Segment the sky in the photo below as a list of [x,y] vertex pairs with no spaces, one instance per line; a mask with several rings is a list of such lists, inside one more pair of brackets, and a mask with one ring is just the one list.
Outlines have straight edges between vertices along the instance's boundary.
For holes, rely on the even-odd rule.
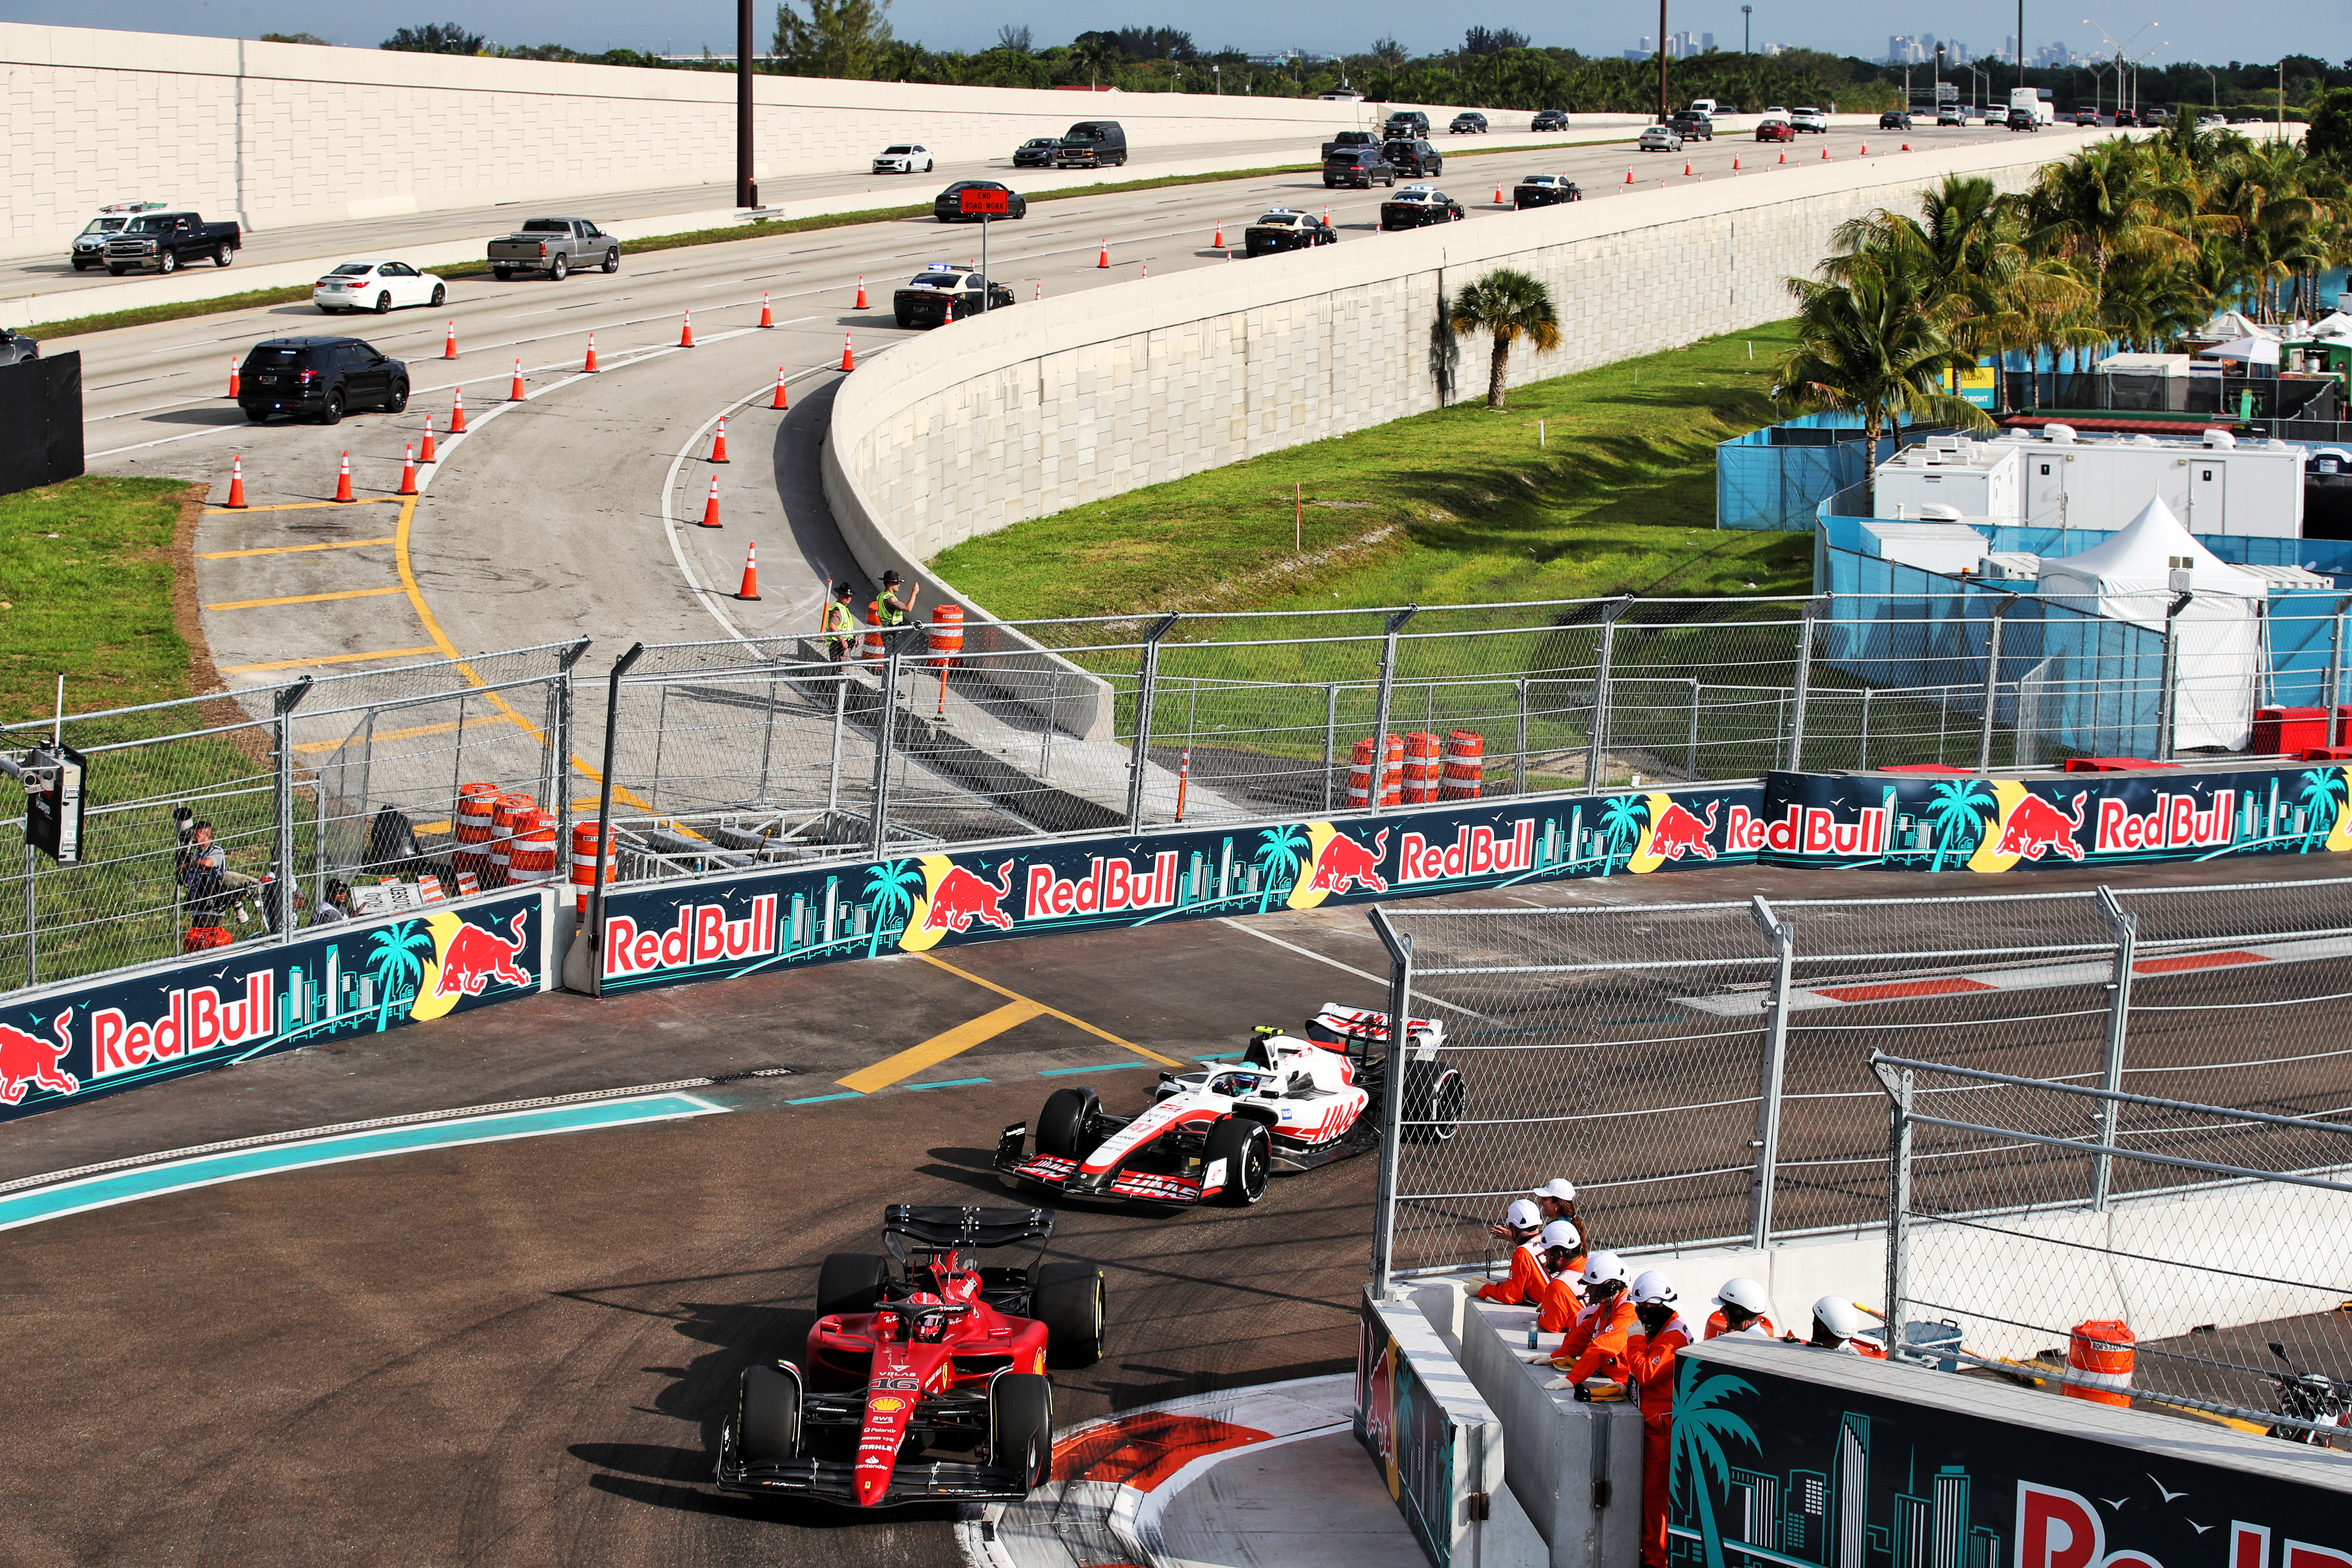
[[[336,43],[373,47],[401,24],[452,20],[505,44],[559,43],[590,52],[617,46],[675,52],[731,48],[733,7],[720,0],[692,0],[652,9],[629,0],[420,0],[398,8],[356,8],[348,23],[328,7],[281,0],[7,0],[0,20],[231,37],[310,30]],[[1647,8],[1582,7],[1538,16],[1527,5],[1497,5],[1483,17],[1476,7],[1339,7],[1318,0],[1196,0],[1171,6],[1143,1],[1123,11],[1093,10],[1098,26],[1162,24],[1185,27],[1204,50],[1232,45],[1252,53],[1294,47],[1318,53],[1359,52],[1389,29],[1414,54],[1458,44],[1455,20],[1522,29],[1537,43],[1605,56],[1631,47],[1656,23]],[[2278,0],[2246,10],[2185,0],[2065,0],[2071,9],[2027,0],[2025,30],[2030,49],[2061,40],[2079,54],[2100,51],[2104,34],[2119,43],[2137,33],[2131,55],[2158,47],[2149,62],[2272,60],[2290,51],[2337,61],[2352,57],[2352,5],[2344,0]],[[1752,19],[1753,39],[1883,58],[1889,32],[1958,39],[1980,55],[1996,53],[2016,27],[2014,4],[1913,0],[1758,0]],[[1066,41],[1074,27],[1069,8],[1035,0],[1003,0],[986,8],[948,0],[895,0],[889,17],[898,35],[941,49],[977,49],[993,42],[1000,24],[1028,25],[1040,45]],[[1718,48],[1739,47],[1742,18],[1737,0],[1669,0],[1669,31],[1713,32]],[[772,24],[773,0],[755,0],[763,33]]]

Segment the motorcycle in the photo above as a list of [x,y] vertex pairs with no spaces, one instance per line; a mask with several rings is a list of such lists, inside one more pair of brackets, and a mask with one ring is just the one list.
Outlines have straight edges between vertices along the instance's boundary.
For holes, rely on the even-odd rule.
[[2318,1373],[2297,1372],[2283,1344],[2273,1342],[2268,1347],[2274,1357],[2288,1366],[2288,1372],[2267,1374],[2278,1390],[2279,1414],[2299,1422],[2314,1423],[2312,1426],[2278,1425],[2270,1427],[2266,1435],[2290,1441],[2325,1447],[2334,1447],[2334,1434],[2319,1428],[2352,1426],[2352,1383]]

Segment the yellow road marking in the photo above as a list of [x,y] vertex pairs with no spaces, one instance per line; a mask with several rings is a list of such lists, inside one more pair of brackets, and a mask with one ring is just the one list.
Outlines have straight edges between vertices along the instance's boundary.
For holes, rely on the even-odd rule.
[[268,671],[313,666],[333,665],[383,658],[415,656],[436,653],[438,648],[426,647],[394,649],[223,667],[222,673],[243,673]]
[[1169,1067],[1181,1067],[1185,1064],[1124,1039],[1073,1016],[1032,1001],[1007,988],[926,953],[916,953],[917,958],[978,985],[1037,1008],[1041,1014],[1054,1017],[1117,1046]]
[[362,590],[351,590],[309,595],[205,604],[200,607],[207,611],[219,611],[355,599],[364,597],[400,595],[404,590],[398,586]]
[[267,547],[199,553],[197,559],[216,560],[284,553],[326,551],[394,543],[393,536],[379,538],[345,542],[325,542],[274,547]]
[[272,512],[299,510],[325,510],[351,504],[390,504],[408,498],[395,497],[359,498],[356,501],[345,502],[330,501],[301,503],[285,503],[237,509],[219,508],[205,508],[204,515],[234,515],[238,512]]
[[[461,727],[458,721],[451,721],[395,730],[376,731],[369,738],[371,743],[457,732]],[[309,754],[335,751],[347,742],[341,740],[299,743],[291,748],[298,752]],[[463,728],[469,729],[509,722],[505,715],[487,715],[468,719],[463,721]]]
[[1026,999],[1014,1001],[837,1080],[838,1085],[868,1095],[1005,1032],[1021,1024],[1052,1010]]

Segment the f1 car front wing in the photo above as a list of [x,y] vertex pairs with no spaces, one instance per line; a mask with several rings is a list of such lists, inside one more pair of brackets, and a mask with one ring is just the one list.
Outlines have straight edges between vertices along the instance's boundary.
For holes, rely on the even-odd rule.
[[1016,1123],[1004,1128],[994,1159],[994,1168],[1018,1181],[1034,1184],[1069,1198],[1108,1202],[1133,1201],[1188,1206],[1202,1201],[1202,1183],[1198,1177],[1119,1168],[1105,1173],[1085,1173],[1080,1162],[1061,1155],[1025,1153],[1027,1124]]

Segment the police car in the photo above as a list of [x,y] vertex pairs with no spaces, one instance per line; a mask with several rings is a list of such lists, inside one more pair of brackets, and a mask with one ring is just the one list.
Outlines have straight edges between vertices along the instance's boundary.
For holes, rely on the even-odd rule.
[[1513,188],[1513,206],[1517,209],[1581,201],[1581,193],[1575,182],[1564,175],[1552,174],[1537,174],[1523,177]]
[[1430,185],[1417,184],[1405,187],[1384,200],[1380,210],[1380,227],[1389,231],[1409,229],[1425,226],[1461,221],[1465,215],[1460,204]]
[[981,314],[985,299],[987,310],[1008,308],[1015,302],[1012,290],[1003,284],[990,282],[980,274],[947,262],[933,262],[894,293],[894,316],[900,328],[932,327],[946,324],[951,309],[955,320]]
[[1284,207],[1272,208],[1245,230],[1245,254],[1252,257],[1288,250],[1303,249],[1337,242],[1337,233],[1319,217]]

